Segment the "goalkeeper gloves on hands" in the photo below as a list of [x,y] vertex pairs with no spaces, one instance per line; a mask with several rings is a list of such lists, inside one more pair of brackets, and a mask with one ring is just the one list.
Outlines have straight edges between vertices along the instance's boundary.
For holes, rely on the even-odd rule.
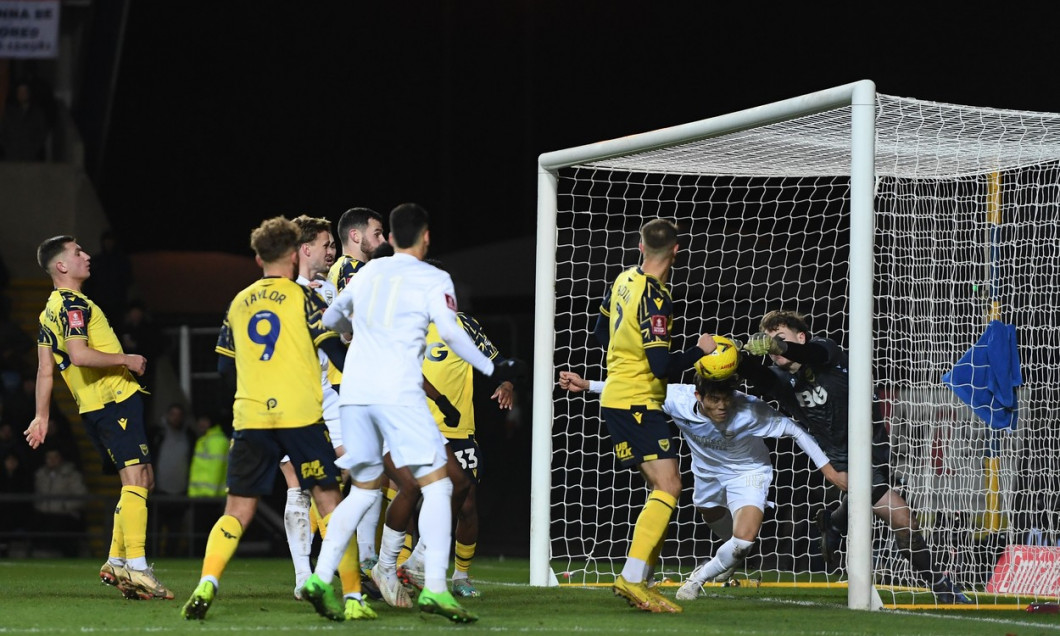
[[524,375],[526,371],[526,365],[523,361],[515,359],[503,359],[498,357],[494,361],[494,370],[490,377],[495,382],[511,381]]
[[459,425],[461,415],[458,409],[453,406],[446,396],[442,395],[434,400],[435,404],[444,417],[444,422],[446,426],[454,428]]
[[786,342],[778,336],[776,337],[771,337],[764,332],[759,332],[749,337],[748,342],[744,345],[743,350],[755,355],[781,355],[786,352],[787,347]]

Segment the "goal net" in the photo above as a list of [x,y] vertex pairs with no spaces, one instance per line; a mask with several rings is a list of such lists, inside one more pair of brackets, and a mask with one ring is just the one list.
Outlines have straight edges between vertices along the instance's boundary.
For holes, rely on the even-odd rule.
[[[1006,544],[1056,543],[1060,463],[1060,368],[1055,364],[1060,338],[1060,115],[969,107],[874,94],[875,98],[871,245],[851,244],[851,103],[806,109],[798,99],[784,102],[796,115],[749,111],[696,129],[668,129],[572,150],[576,161],[541,171],[555,186],[542,189],[541,217],[555,216],[554,243],[539,248],[539,258],[555,261],[539,268],[539,296],[556,295],[539,330],[535,382],[554,381],[559,370],[570,369],[595,380],[605,378],[604,353],[590,338],[603,294],[619,272],[639,262],[639,228],[651,218],[671,218],[679,224],[681,250],[668,282],[674,299],[674,350],[691,346],[702,331],[746,339],[766,311],[785,307],[807,315],[812,331],[851,349],[860,317],[852,314],[852,295],[871,289],[871,338],[871,379],[889,428],[893,482],[919,516],[921,531],[941,567],[968,589],[982,590]],[[550,567],[562,583],[610,583],[619,572],[646,492],[641,476],[617,468],[595,397],[556,390],[535,404],[535,479],[532,561]],[[835,507],[838,496],[789,439],[770,444],[776,469],[765,524],[743,574],[767,581],[832,582],[846,580],[846,569],[827,573],[817,551],[814,515],[823,506]],[[993,317],[1015,326],[1025,383],[1019,390],[1019,417],[1014,430],[994,431],[942,384],[941,377],[973,346]],[[656,576],[679,581],[720,546],[692,507],[687,452],[681,452],[686,488],[670,527]],[[934,603],[932,595],[898,555],[889,531],[875,519],[871,543],[871,578],[885,603]],[[852,278],[850,262],[871,253],[871,279]]]

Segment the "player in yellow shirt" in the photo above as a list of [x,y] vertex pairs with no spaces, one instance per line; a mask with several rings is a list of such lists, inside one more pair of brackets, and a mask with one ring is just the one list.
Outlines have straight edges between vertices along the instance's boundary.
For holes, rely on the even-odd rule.
[[340,293],[352,277],[365,263],[371,259],[376,248],[386,240],[383,230],[382,216],[373,210],[362,207],[355,207],[344,212],[339,221],[337,228],[342,248],[342,254],[331,267],[328,273],[327,279]]
[[90,275],[90,257],[78,244],[73,236],[61,235],[44,240],[37,249],[38,263],[50,276],[55,286],[39,319],[36,414],[24,434],[31,448],[38,448],[47,436],[55,366],[59,370],[74,397],[89,437],[106,464],[113,465],[121,479],[121,494],[115,510],[112,538],[108,561],[101,568],[100,577],[103,582],[117,587],[127,598],[172,599],[174,594],[160,583],[146,560],[147,497],[154,484],[152,461],[145,432],[141,388],[129,371],[143,376],[147,362],[143,356],[124,353],[120,343],[103,312],[80,291]]
[[[288,455],[303,488],[310,490],[325,523],[340,500],[340,471],[335,464],[336,456],[322,417],[321,367],[317,349],[322,349],[341,370],[345,356],[337,334],[325,328],[320,320],[327,305],[314,291],[295,282],[301,233],[297,225],[283,217],[268,219],[252,232],[250,242],[265,276],[238,293],[227,310],[216,349],[222,377],[235,380],[234,427],[227,480],[228,492],[225,510],[212,529],[208,539],[200,582],[181,611],[185,619],[203,619],[212,603],[222,574],[235,552],[241,536],[253,518],[259,497],[272,491],[281,456]],[[343,607],[332,596],[320,611],[336,622],[344,619]]]
[[601,397],[601,411],[620,466],[639,469],[651,490],[648,499],[637,520],[625,564],[612,589],[639,610],[656,612],[680,612],[682,608],[645,583],[653,569],[666,536],[667,527],[682,489],[676,445],[671,438],[669,423],[661,408],[665,399],[667,377],[677,377],[716,346],[710,334],[702,334],[694,347],[682,352],[670,352],[670,337],[672,326],[672,299],[665,284],[678,251],[677,226],[668,220],[655,219],[642,226],[639,248],[643,255],[641,265],[622,272],[609,289],[603,301],[594,334],[606,351],[607,383]]
[[[479,471],[482,455],[475,436],[476,426],[473,398],[474,378],[473,367],[452,352],[440,337],[433,323],[428,329],[422,375],[452,404],[445,414],[433,401],[427,401],[431,412],[448,444],[450,477],[454,484],[454,517],[456,521],[452,591],[456,597],[479,597],[480,593],[469,579],[469,571],[475,552],[478,537],[477,486],[480,481]],[[491,359],[497,358],[498,352],[476,319],[460,311],[457,317],[460,324],[482,353]],[[420,589],[423,583],[423,544],[421,540],[398,572],[402,582]],[[503,409],[511,409],[513,404],[513,383],[505,380],[498,385],[491,397]],[[468,483],[464,494],[460,498],[458,485],[462,480]]]

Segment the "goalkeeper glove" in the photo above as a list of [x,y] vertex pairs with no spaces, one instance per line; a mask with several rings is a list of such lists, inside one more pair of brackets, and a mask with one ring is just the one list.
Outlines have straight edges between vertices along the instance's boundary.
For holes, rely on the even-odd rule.
[[523,361],[515,359],[504,359],[498,358],[494,360],[494,370],[490,378],[496,382],[511,381],[524,375],[526,371],[526,365]]
[[749,337],[748,341],[742,349],[754,355],[782,355],[787,350],[787,345],[785,341],[779,337],[771,337],[764,332],[759,332]]
[[458,409],[453,406],[446,396],[441,395],[434,400],[435,404],[444,417],[444,422],[446,426],[454,428],[459,425],[461,415]]

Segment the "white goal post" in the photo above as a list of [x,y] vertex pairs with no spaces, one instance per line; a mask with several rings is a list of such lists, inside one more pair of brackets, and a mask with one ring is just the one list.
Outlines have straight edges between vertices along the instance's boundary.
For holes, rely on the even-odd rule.
[[[894,475],[925,527],[959,524],[963,538],[990,532],[1016,544],[1031,527],[1025,503],[1042,489],[1048,498],[1056,494],[1020,472],[1029,450],[1057,451],[1059,435],[1046,432],[1052,412],[1023,414],[1015,433],[993,434],[941,386],[940,378],[976,340],[991,317],[1016,324],[1021,343],[1029,337],[1056,351],[1060,320],[1047,314],[1060,289],[1049,277],[1059,271],[1059,205],[1060,116],[933,103],[878,94],[872,81],[862,81],[705,120],[539,156],[530,552],[532,585],[555,585],[560,571],[581,582],[607,582],[619,569],[643,495],[643,484],[616,467],[594,400],[556,391],[557,372],[566,367],[598,380],[604,376],[603,355],[589,340],[601,296],[619,270],[637,263],[636,239],[641,225],[654,217],[674,218],[682,229],[680,254],[670,281],[675,303],[675,345],[704,331],[747,337],[765,311],[783,307],[807,314],[813,332],[833,338],[849,351],[850,413],[849,527],[845,565],[850,608],[873,609],[879,583],[918,586],[871,515],[870,428],[874,391],[887,406]],[[776,516],[763,527],[761,569],[832,581],[808,555],[809,514],[832,496],[789,444],[777,443]],[[717,547],[694,514],[686,491],[663,553],[663,575],[678,578]],[[1056,401],[1057,373],[1027,385],[1020,397]],[[957,573],[963,544],[929,539],[948,571]],[[1013,229],[1001,245],[987,236],[987,215],[1012,215]],[[1059,474],[1060,459],[1043,459],[1037,474]],[[994,474],[985,474],[984,445],[992,452]],[[1024,358],[1024,372],[1047,358]],[[1002,202],[992,211],[984,200],[997,195]],[[969,573],[965,585],[983,583]],[[997,491],[983,492],[992,477]]]

